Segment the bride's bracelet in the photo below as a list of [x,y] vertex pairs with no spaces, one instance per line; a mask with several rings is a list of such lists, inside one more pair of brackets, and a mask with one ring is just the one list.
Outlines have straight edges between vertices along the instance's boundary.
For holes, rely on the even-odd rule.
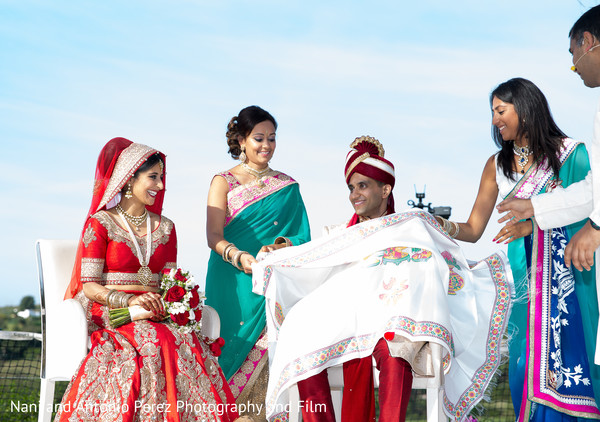
[[123,291],[118,290],[114,289],[110,289],[106,297],[106,305],[111,309],[128,307],[129,300],[135,295],[129,294]]

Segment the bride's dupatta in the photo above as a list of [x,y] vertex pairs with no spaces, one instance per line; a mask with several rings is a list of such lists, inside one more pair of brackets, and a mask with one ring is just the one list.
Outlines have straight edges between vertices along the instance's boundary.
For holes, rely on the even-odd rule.
[[[517,330],[523,330],[526,318],[525,342],[518,338],[524,335],[516,332],[510,347],[525,347],[527,352],[516,355],[511,352],[511,360],[523,356],[526,360],[520,409],[518,421],[527,421],[534,412],[538,403],[572,416],[599,419],[600,414],[595,402],[579,304],[575,291],[575,275],[564,263],[564,251],[569,239],[567,228],[563,227],[541,231],[533,219],[533,231],[531,236],[509,245],[509,259],[514,270],[515,284],[522,280],[523,286],[516,287],[517,293],[527,294],[528,304],[523,303],[522,324],[517,324]],[[567,161],[579,143],[565,138],[560,153],[561,170],[559,177],[566,176],[572,180],[556,179],[546,159],[540,164],[534,163],[505,199],[528,199],[537,194],[550,191],[560,185],[573,183],[573,171],[568,169]],[[526,267],[519,268],[513,264],[512,254],[515,261],[525,261]],[[514,317],[518,319],[518,310]]]

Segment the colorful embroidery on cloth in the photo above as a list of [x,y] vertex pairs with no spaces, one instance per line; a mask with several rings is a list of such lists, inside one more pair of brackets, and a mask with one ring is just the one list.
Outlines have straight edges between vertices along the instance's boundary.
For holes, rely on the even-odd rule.
[[267,197],[277,191],[282,189],[287,186],[297,183],[293,178],[283,173],[277,171],[273,171],[259,180],[244,185],[238,184],[234,188],[230,177],[226,177],[228,172],[219,175],[224,176],[232,188],[227,194],[227,201],[228,205],[226,213],[225,227],[242,211],[249,206]]
[[456,259],[447,251],[443,251],[441,254],[448,266],[450,271],[449,280],[448,294],[454,295],[460,290],[464,287],[464,280],[454,269],[462,270],[458,264]]
[[421,262],[426,261],[431,258],[433,252],[419,248],[412,248],[401,246],[391,247],[368,256],[365,260],[370,260],[374,258],[373,263],[368,266],[372,266],[390,264],[398,265],[403,262]]

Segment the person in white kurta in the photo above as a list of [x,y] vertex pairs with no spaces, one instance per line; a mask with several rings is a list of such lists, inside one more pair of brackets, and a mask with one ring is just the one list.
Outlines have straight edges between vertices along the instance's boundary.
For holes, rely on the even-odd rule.
[[[568,267],[571,263],[579,270],[590,270],[594,262],[594,255],[598,263],[600,242],[600,105],[594,117],[594,132],[591,150],[591,170],[585,179],[564,189],[559,189],[547,194],[537,195],[530,200],[514,199],[504,201],[497,206],[500,212],[507,212],[499,221],[517,222],[522,219],[534,216],[538,225],[542,229],[564,226],[589,216],[589,220],[568,244],[565,253],[565,262]],[[572,70],[579,74],[586,86],[593,88],[600,86],[600,47],[600,20],[600,5],[592,8],[582,15],[570,30],[570,51],[573,57],[573,65]],[[600,365],[600,336],[597,336],[595,363]],[[600,282],[600,266],[596,264],[596,280]]]

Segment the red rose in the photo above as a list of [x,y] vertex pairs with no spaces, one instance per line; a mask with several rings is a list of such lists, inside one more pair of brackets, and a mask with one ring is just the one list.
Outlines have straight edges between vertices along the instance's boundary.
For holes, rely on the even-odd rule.
[[195,309],[198,305],[200,301],[200,298],[198,292],[198,286],[195,286],[191,291],[191,296],[189,300],[189,305],[191,309]]
[[175,279],[176,280],[184,282],[186,281],[186,279],[183,275],[181,271],[182,270],[178,268],[176,272],[174,277]]
[[168,268],[164,268],[162,271],[163,276],[164,275],[166,275],[170,274],[170,271],[172,271]]
[[182,326],[186,325],[189,321],[189,312],[185,312],[177,314],[173,314],[172,313],[171,318],[174,322],[180,326]]
[[165,301],[170,302],[180,302],[184,296],[186,292],[184,291],[186,290],[181,287],[176,285],[172,287],[166,292],[165,297]]
[[225,340],[221,337],[218,338],[214,341],[220,346],[218,347],[223,347],[225,343]]

